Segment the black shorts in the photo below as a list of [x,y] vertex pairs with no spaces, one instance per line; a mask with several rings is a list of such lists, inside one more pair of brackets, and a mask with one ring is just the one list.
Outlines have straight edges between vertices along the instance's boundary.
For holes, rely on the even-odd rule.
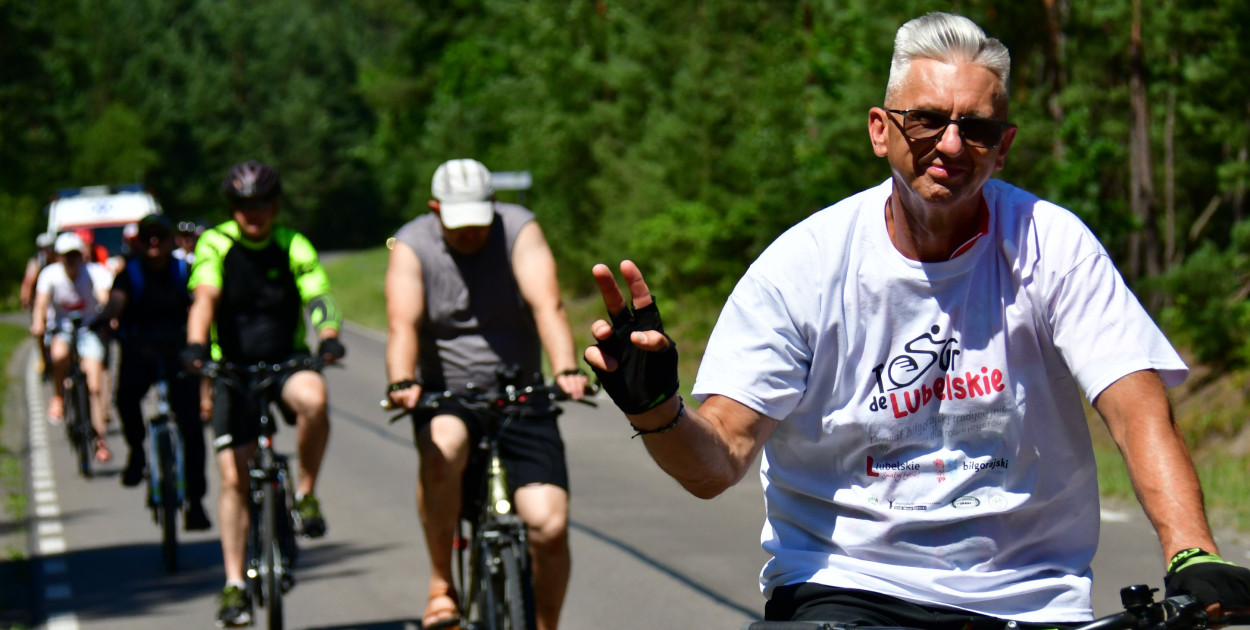
[[[766,605],[765,618],[770,621],[818,621],[849,625],[880,627],[924,628],[935,630],[1003,630],[1007,620],[951,608],[920,604],[869,591],[833,587],[812,583],[802,583],[776,587]],[[1073,628],[1082,624],[1042,624],[1018,623],[1018,629],[1029,630]]]
[[[248,405],[244,393],[215,380],[212,389],[212,399],[213,405],[211,421],[215,436],[213,443],[214,451],[219,452],[228,448],[245,445],[255,442],[259,436],[259,422],[248,411]],[[286,383],[295,372],[287,372],[281,376],[275,384],[274,399],[278,415],[289,425],[295,425],[295,415],[280,402],[280,395]],[[310,356],[306,353],[297,353],[287,358],[292,359]]]
[[[507,473],[511,492],[520,487],[533,484],[550,484],[569,491],[568,474],[563,441],[559,433],[555,412],[548,417],[519,419],[509,424],[503,433],[499,444],[501,459]],[[482,451],[476,447],[482,437],[483,421],[478,412],[445,401],[438,410],[420,410],[413,413],[414,442],[419,430],[438,415],[452,415],[462,418],[469,430],[470,460],[466,470],[464,485],[465,495],[469,496],[481,482],[481,473],[486,463]]]

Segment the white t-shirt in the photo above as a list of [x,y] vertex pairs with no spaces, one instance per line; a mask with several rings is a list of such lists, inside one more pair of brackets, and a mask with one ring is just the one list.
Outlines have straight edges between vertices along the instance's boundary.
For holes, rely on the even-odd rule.
[[50,297],[49,322],[47,328],[53,330],[67,327],[71,314],[78,314],[88,321],[98,311],[99,303],[96,292],[107,292],[111,288],[113,276],[102,264],[84,262],[75,280],[70,280],[62,262],[57,262],[47,266],[40,272],[36,284],[36,293],[48,293]]
[[996,179],[985,184],[984,198],[990,211],[989,233],[951,262],[921,263],[903,257],[889,240],[884,217],[891,180],[815,214],[786,232],[759,257],[735,288],[710,338],[694,389],[699,400],[719,393],[781,422],[765,446],[761,475],[767,512],[761,543],[773,556],[760,574],[766,597],[779,585],[807,582],[872,591],[910,600],[1036,623],[1090,619],[1091,561],[1098,543],[1099,511],[1096,471],[1080,391],[1093,400],[1108,385],[1131,372],[1155,368],[1169,387],[1181,383],[1188,369],[1127,287],[1096,237],[1070,212]]

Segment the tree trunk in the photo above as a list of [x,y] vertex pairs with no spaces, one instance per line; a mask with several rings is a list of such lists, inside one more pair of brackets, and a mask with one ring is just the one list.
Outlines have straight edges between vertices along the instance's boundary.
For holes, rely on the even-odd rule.
[[1153,188],[1151,177],[1148,104],[1144,76],[1144,61],[1142,39],[1141,0],[1133,0],[1132,5],[1133,12],[1130,43],[1130,102],[1132,114],[1132,125],[1130,135],[1130,208],[1142,228],[1129,236],[1128,245],[1129,257],[1127,275],[1131,281],[1140,279],[1144,273],[1149,274],[1158,273],[1156,227],[1153,220]]
[[[1066,34],[1063,29],[1068,13],[1068,0],[1043,0],[1046,14],[1047,40],[1045,67],[1045,79],[1048,91],[1046,106],[1057,131],[1064,121],[1064,111],[1061,100],[1061,96],[1068,83],[1065,55],[1066,43]],[[1062,137],[1058,132],[1052,136],[1052,155],[1056,161],[1062,161],[1065,153],[1065,147]]]
[[1170,51],[1167,105],[1164,140],[1165,179],[1164,183],[1165,225],[1163,261],[1165,270],[1169,271],[1182,260],[1176,250],[1177,234],[1175,196],[1175,123],[1177,91],[1176,80],[1179,62],[1177,50]]

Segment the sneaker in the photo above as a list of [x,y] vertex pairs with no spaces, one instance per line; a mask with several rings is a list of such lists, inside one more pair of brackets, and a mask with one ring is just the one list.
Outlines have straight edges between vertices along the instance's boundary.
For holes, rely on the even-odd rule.
[[138,485],[143,481],[146,462],[144,454],[142,450],[131,450],[129,453],[126,466],[121,477],[121,482],[124,487],[133,487]]
[[310,493],[298,499],[296,503],[297,526],[302,535],[309,538],[319,538],[325,535],[327,526],[316,496]]
[[248,626],[252,623],[250,598],[244,589],[238,586],[227,585],[223,590],[220,596],[220,603],[216,625],[220,628],[231,628]]
[[211,528],[211,522],[205,510],[201,501],[195,500],[189,500],[187,510],[185,514],[185,521],[184,526],[187,531],[203,531]]

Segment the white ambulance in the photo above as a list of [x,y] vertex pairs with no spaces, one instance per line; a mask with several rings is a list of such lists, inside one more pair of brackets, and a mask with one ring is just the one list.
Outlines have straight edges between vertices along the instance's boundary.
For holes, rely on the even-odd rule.
[[107,257],[114,258],[124,255],[124,233],[126,226],[134,224],[147,215],[162,212],[160,204],[140,183],[116,186],[93,186],[59,190],[47,208],[48,220],[47,232],[53,236],[65,231],[89,232],[92,248],[107,250]]

